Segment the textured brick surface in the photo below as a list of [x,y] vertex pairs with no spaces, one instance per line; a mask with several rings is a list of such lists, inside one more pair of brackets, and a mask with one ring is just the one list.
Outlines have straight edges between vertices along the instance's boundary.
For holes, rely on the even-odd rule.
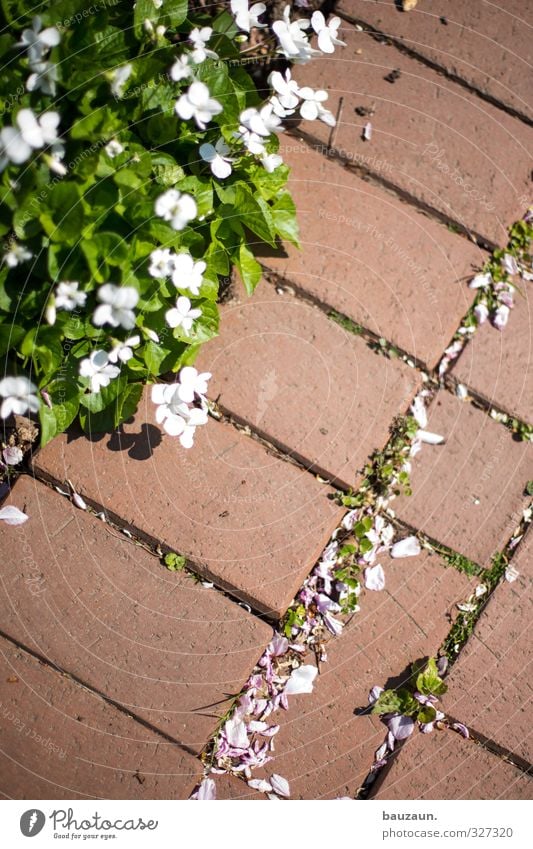
[[466,285],[467,276],[486,261],[483,252],[472,243],[446,230],[439,224],[398,200],[391,194],[362,180],[351,171],[304,145],[283,137],[281,143],[284,159],[292,168],[289,185],[297,205],[302,251],[288,245],[286,254],[264,258],[264,265],[380,336],[384,337],[431,367],[435,366],[473,299],[473,293]]
[[[419,201],[494,243],[505,244],[507,239],[506,227],[522,216],[530,201],[530,149],[533,137],[533,129],[451,82],[431,69],[401,53],[391,45],[377,42],[364,32],[358,32],[348,26],[341,33],[348,46],[329,57],[298,68],[295,74],[300,83],[330,90],[329,107],[336,113],[340,96],[343,100],[339,123],[333,138],[333,145],[345,159],[364,166]],[[331,130],[323,124],[303,122],[301,129],[317,138],[319,144],[327,144]],[[375,109],[372,118],[373,133],[371,141],[362,140],[363,127],[370,118],[357,115],[355,108]],[[385,79],[393,70],[400,71],[400,76],[393,84]]]
[[2,629],[9,637],[65,670],[196,752],[200,752],[216,724],[216,717],[227,709],[227,696],[239,691],[272,634],[271,628],[213,589],[206,589],[187,576],[168,572],[152,555],[132,543],[94,517],[75,508],[45,485],[23,476],[16,484],[10,502],[25,509],[30,518],[22,527],[2,529],[3,575],[0,603]]
[[465,0],[454,0],[453,5],[446,0],[432,0],[431,4],[421,4],[407,15],[400,12],[394,0],[342,0],[336,8],[339,13],[362,21],[391,36],[401,44],[511,108],[532,119],[533,115],[531,63],[532,57],[530,33],[531,21],[531,6],[527,0],[509,0],[503,4]]
[[474,632],[453,668],[448,679],[449,691],[442,700],[449,713],[475,730],[525,759],[528,763],[533,763],[533,734],[531,730],[531,710],[533,697],[530,628],[533,609],[532,581],[533,577],[533,537],[530,533],[515,563],[521,575],[514,583],[504,582],[499,586],[479,619]]
[[380,592],[363,591],[361,607],[341,636],[327,642],[328,662],[322,665],[312,694],[290,698],[288,712],[279,711],[274,719],[282,725],[276,739],[276,752],[272,770],[284,776],[290,781],[292,798],[316,799],[355,794],[373,762],[373,754],[385,737],[385,726],[375,717],[357,715],[353,712],[367,705],[368,690],[375,684],[397,686],[403,681],[412,661],[435,653],[449,628],[448,612],[451,603],[464,595],[469,583],[463,575],[443,567],[437,557],[422,556],[392,562],[382,559],[387,578],[387,590]]
[[354,483],[372,451],[382,448],[388,439],[390,426],[395,415],[405,410],[421,381],[418,374],[400,360],[388,360],[375,354],[361,339],[328,318],[321,310],[288,294],[278,295],[272,286],[265,285],[250,299],[246,298],[225,308],[222,315],[221,334],[199,357],[199,368],[208,368],[214,374],[209,391],[223,406],[275,440],[305,462],[312,470],[349,485]]
[[399,498],[394,504],[398,517],[481,565],[489,565],[491,555],[507,543],[519,522],[529,499],[524,494],[525,483],[533,477],[533,446],[529,443],[515,441],[509,431],[486,414],[447,392],[440,391],[430,405],[428,430],[446,437],[445,445],[425,445],[412,462],[412,496]]
[[523,295],[517,294],[515,307],[510,316],[508,324],[502,334],[494,329],[488,322],[478,329],[462,353],[453,371],[454,377],[474,390],[492,404],[533,425],[533,303],[530,284],[519,284]]
[[389,771],[374,797],[378,800],[432,800],[439,799],[454,800],[465,799],[482,800],[515,799],[529,800],[533,798],[533,779],[475,743],[449,731],[427,734],[415,733],[396,755]]
[[52,441],[35,459],[37,469],[59,481],[69,478],[83,494],[146,535],[155,538],[190,558],[199,572],[210,577],[259,609],[278,614],[284,611],[315,562],[342,513],[328,498],[331,490],[315,481],[312,476],[266,453],[261,446],[232,427],[212,420],[207,426],[198,429],[193,450],[183,450],[176,439],[165,434],[154,423],[154,410],[147,390],[135,416],[119,433],[89,438],[63,435]]
[[95,798],[128,799],[187,799],[201,773],[201,763],[181,747],[171,743],[65,676],[0,638],[0,791],[5,797],[15,799],[88,799]]

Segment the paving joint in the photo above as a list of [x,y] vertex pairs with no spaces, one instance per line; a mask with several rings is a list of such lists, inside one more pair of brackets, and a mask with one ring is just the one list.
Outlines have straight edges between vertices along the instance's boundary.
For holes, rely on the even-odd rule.
[[428,67],[488,103],[529,126],[533,126],[533,120],[524,113],[507,104],[465,80],[460,75],[455,74],[444,66],[419,53],[415,48],[409,47],[392,34],[385,33],[362,19],[354,17],[342,11],[336,12],[345,22],[361,28],[377,41],[385,42],[391,45],[400,52]]

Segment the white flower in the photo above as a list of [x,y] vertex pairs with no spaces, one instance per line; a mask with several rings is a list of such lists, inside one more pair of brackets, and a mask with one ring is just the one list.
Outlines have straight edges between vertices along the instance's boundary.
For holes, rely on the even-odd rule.
[[261,157],[261,161],[265,169],[268,173],[272,173],[276,168],[283,164],[283,160],[281,156],[277,154],[265,154]]
[[318,37],[318,45],[321,51],[325,53],[333,53],[335,49],[335,45],[342,46],[346,46],[344,42],[340,41],[337,36],[339,27],[341,23],[340,18],[336,16],[332,17],[327,24],[323,14],[319,11],[315,11],[312,15],[311,20],[312,27]]
[[10,242],[9,251],[4,255],[3,259],[9,268],[14,268],[23,262],[31,259],[33,255],[25,246],[15,242]]
[[500,330],[501,330],[506,326],[509,317],[510,311],[509,307],[505,305],[502,305],[497,308],[493,317],[492,322],[493,326]]
[[254,107],[247,108],[241,114],[239,119],[241,125],[251,132],[262,137],[267,137],[272,133],[277,131],[281,122],[280,117],[274,114],[272,103],[268,102],[259,110]]
[[210,97],[209,89],[203,82],[195,81],[190,86],[187,92],[183,93],[175,105],[175,110],[179,117],[185,120],[195,119],[197,126],[202,130],[206,129],[206,125],[211,121],[212,117],[222,112],[223,108],[221,104],[215,99]]
[[136,346],[140,343],[140,335],[135,335],[130,337],[123,342],[118,342],[111,351],[108,356],[109,362],[113,363],[122,362],[126,362],[133,357],[133,352],[132,348]]
[[26,87],[28,91],[35,91],[40,90],[45,94],[55,97],[56,93],[57,73],[57,68],[55,64],[50,62],[38,62],[31,66],[33,71],[28,78],[26,82]]
[[478,288],[485,288],[492,283],[492,278],[491,274],[487,272],[488,273],[478,274],[472,279],[469,284],[469,288],[475,289]]
[[276,36],[280,45],[277,51],[286,57],[296,63],[305,63],[314,55],[319,53],[311,47],[308,37],[305,31],[309,26],[309,21],[305,19],[298,20],[294,22],[290,22],[290,5],[287,5],[284,11],[283,20],[275,21],[271,27]]
[[249,4],[248,0],[231,0],[231,11],[233,12],[237,26],[243,31],[250,32],[252,27],[264,28],[268,25],[259,22],[257,18],[266,11],[266,5],[263,3],[256,3],[249,9]]
[[252,132],[243,125],[240,125],[239,131],[234,133],[235,137],[244,144],[244,145],[249,152],[256,155],[266,155],[265,140],[259,135]]
[[58,150],[63,148],[57,136],[57,128],[60,118],[58,112],[50,112],[44,113],[37,119],[31,109],[26,108],[20,110],[16,118],[19,130],[12,127],[4,127],[0,132],[0,142],[2,149],[2,154],[15,164],[20,164],[26,161],[34,150],[50,144]]
[[115,98],[122,98],[124,87],[131,74],[133,69],[131,64],[128,63],[116,69],[113,74],[111,85],[111,89],[112,93]]
[[180,397],[178,384],[167,385],[163,384],[152,385],[151,399],[157,405],[156,414],[156,421],[163,426],[164,430],[170,435],[180,437],[180,442],[184,448],[192,448],[194,435],[197,426],[206,424],[208,419],[206,406],[189,408],[186,402]]
[[196,217],[197,213],[197,206],[193,197],[187,194],[181,194],[177,189],[169,189],[165,193],[158,197],[155,203],[155,211],[158,216],[171,223],[172,228],[176,230],[182,230],[187,226],[188,222]]
[[27,49],[29,64],[39,63],[52,47],[59,45],[60,39],[60,33],[55,27],[51,27],[41,30],[42,23],[40,17],[34,16],[32,23],[32,29],[24,29],[18,46],[22,46]]
[[204,27],[200,28],[194,28],[189,35],[189,39],[193,45],[192,58],[196,64],[201,64],[207,57],[215,59],[218,58],[217,54],[213,51],[207,48],[206,45],[211,37],[213,31],[211,27]]
[[179,375],[179,383],[177,386],[177,391],[181,400],[187,403],[192,403],[196,397],[203,399],[207,391],[208,386],[208,382],[212,375],[208,372],[202,373],[198,373],[197,369],[191,366],[186,366],[181,369]]
[[174,269],[174,261],[175,255],[170,249],[166,248],[160,249],[160,248],[153,251],[150,255],[150,264],[148,271],[151,276],[158,278],[165,278],[170,276]]
[[299,93],[304,102],[300,105],[300,114],[304,119],[311,120],[319,119],[330,126],[335,126],[336,120],[333,114],[321,105],[328,99],[328,93],[323,90],[314,90],[306,85],[300,89]]
[[79,371],[80,376],[89,378],[90,382],[91,392],[95,393],[100,391],[101,387],[107,387],[112,379],[116,378],[120,372],[120,368],[115,365],[110,364],[107,352],[100,350],[95,350],[90,354],[89,358],[85,358],[80,362]]
[[107,154],[110,158],[114,158],[120,154],[124,151],[124,147],[115,139],[111,139],[104,149]]
[[59,283],[55,291],[55,304],[56,308],[71,311],[79,306],[84,306],[88,295],[84,292],[78,291],[79,283],[72,281],[65,281]]
[[172,273],[172,283],[179,289],[188,289],[193,295],[198,296],[200,287],[203,280],[203,274],[206,268],[206,264],[204,260],[195,261],[189,253],[181,253],[174,256],[174,269]]
[[172,80],[179,82],[184,79],[189,78],[192,74],[192,68],[189,62],[189,58],[186,54],[177,58],[175,62],[172,66],[169,73]]
[[219,138],[214,146],[208,143],[202,144],[199,149],[200,157],[205,161],[209,163],[213,174],[220,179],[223,179],[231,174],[232,170],[231,164],[233,160],[228,156],[230,149],[223,138]]
[[121,287],[108,283],[100,287],[97,294],[98,299],[102,302],[96,309],[93,316],[93,323],[97,326],[108,324],[114,327],[120,326],[128,330],[132,329],[135,324],[135,314],[133,310],[139,299],[139,295],[136,289],[130,286]]
[[186,333],[191,330],[194,320],[202,315],[202,311],[198,308],[191,309],[191,302],[187,296],[179,296],[176,302],[176,307],[171,309],[166,312],[165,317],[168,324],[172,329],[181,326]]
[[269,76],[268,81],[278,96],[278,101],[285,110],[293,110],[298,106],[299,100],[298,94],[299,90],[298,83],[292,79],[290,69],[286,69],[284,76],[280,71],[273,71]]
[[0,417],[6,419],[10,414],[21,415],[25,414],[28,410],[35,413],[39,411],[39,402],[36,395],[37,387],[29,380],[25,377],[7,377],[0,381],[0,394],[4,399],[0,408]]

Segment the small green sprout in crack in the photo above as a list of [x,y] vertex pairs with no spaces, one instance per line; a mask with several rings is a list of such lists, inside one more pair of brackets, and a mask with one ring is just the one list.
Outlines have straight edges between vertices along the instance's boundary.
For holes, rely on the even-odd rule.
[[392,495],[411,495],[410,477],[408,469],[408,463],[411,447],[419,428],[414,416],[405,416],[396,418],[391,429],[391,437],[385,448],[381,451],[376,451],[364,470],[364,479],[357,492],[337,493],[337,499],[343,506],[351,508],[366,506],[379,506],[380,500],[388,498]]
[[533,496],[533,480],[529,480],[526,484],[525,489],[525,493],[530,496]]
[[489,413],[492,419],[501,423],[516,436],[517,436],[520,441],[533,441],[533,427],[522,421],[496,409],[491,406]]
[[328,313],[328,317],[340,326],[349,332],[355,335],[361,335],[365,333],[364,328],[353,320],[342,314],[334,310],[330,310]]
[[173,572],[177,572],[185,570],[186,565],[186,558],[182,555],[173,552],[169,552],[163,556],[163,563],[169,571]]
[[434,543],[422,534],[419,533],[418,536],[424,548],[436,552],[447,565],[468,576],[477,576],[482,574],[484,570],[479,566],[465,556],[441,544]]

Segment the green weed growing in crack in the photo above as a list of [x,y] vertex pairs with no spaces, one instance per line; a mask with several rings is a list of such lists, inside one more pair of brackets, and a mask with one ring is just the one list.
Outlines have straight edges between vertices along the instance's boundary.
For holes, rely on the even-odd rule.
[[169,552],[163,556],[163,563],[169,571],[176,572],[184,570],[186,565],[186,558],[182,555],[177,554],[173,552]]
[[454,551],[443,545],[434,543],[428,540],[423,535],[419,534],[419,538],[423,541],[424,547],[439,554],[441,558],[447,565],[468,576],[477,576],[482,574],[484,570],[479,566],[465,556]]
[[[473,631],[482,610],[486,604],[491,594],[504,574],[509,562],[509,558],[506,552],[498,552],[492,557],[491,568],[478,571],[481,582],[473,593],[464,604],[458,605],[459,614],[441,648],[440,655],[447,657],[450,663],[454,661]],[[483,592],[478,591],[480,586]]]
[[341,505],[351,508],[367,506],[373,507],[380,506],[382,500],[394,495],[411,495],[410,477],[406,467],[412,444],[419,426],[413,416],[406,416],[396,418],[391,429],[391,437],[385,448],[381,451],[376,451],[364,470],[364,479],[357,492],[338,493],[337,498]]

